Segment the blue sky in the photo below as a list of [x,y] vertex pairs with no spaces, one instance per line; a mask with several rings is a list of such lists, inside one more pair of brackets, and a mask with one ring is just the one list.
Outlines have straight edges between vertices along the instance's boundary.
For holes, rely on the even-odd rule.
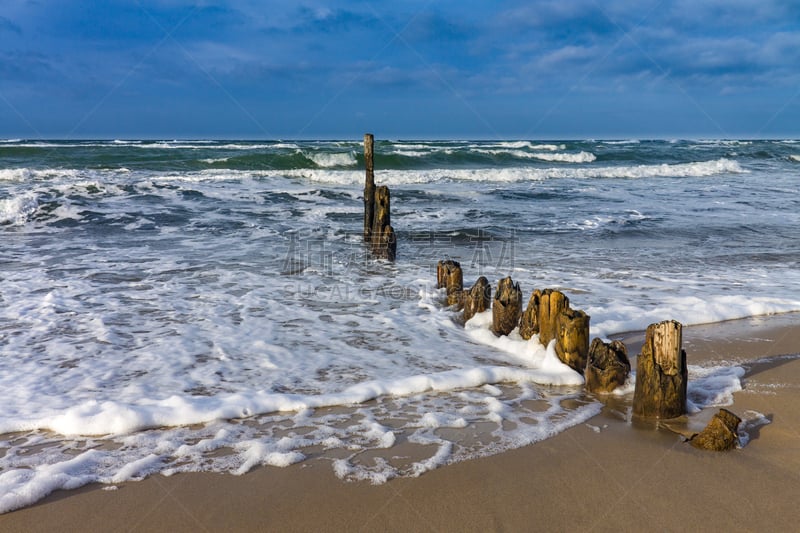
[[384,138],[523,138],[800,137],[800,2],[763,0],[656,1],[644,0],[581,0],[477,2],[462,1],[302,1],[298,2],[146,0],[89,2],[30,0],[2,0],[0,7],[0,137],[315,138],[358,138],[366,130]]

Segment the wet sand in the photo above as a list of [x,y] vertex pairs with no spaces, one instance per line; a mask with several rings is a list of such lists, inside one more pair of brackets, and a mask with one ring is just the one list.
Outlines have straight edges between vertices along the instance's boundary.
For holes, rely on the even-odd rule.
[[[757,412],[769,419],[770,424],[748,426],[750,441],[744,448],[725,453],[702,452],[687,445],[677,433],[653,424],[631,423],[618,401],[586,424],[581,424],[542,442],[494,456],[450,465],[414,478],[396,479],[378,487],[365,483],[345,483],[336,478],[327,460],[312,460],[287,468],[259,468],[243,476],[204,473],[151,477],[143,481],[120,484],[115,491],[98,484],[53,494],[33,506],[0,516],[0,531],[452,531],[681,530],[796,530],[800,515],[800,358],[791,356],[800,352],[800,313],[685,328],[684,343],[690,364],[729,361],[748,369],[731,410],[740,415]],[[673,424],[678,430],[702,425],[717,409],[712,409]],[[623,335],[632,355],[637,352],[642,333]]]

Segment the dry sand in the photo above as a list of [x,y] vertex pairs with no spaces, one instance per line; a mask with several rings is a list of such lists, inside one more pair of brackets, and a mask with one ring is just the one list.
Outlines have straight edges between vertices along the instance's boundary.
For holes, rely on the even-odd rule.
[[[683,341],[691,364],[707,361],[735,361],[749,369],[730,409],[741,416],[749,410],[764,414],[772,423],[749,428],[751,441],[744,448],[726,453],[696,451],[670,430],[626,421],[618,405],[605,409],[601,415],[545,441],[491,457],[454,464],[413,479],[397,479],[380,486],[338,481],[327,461],[313,460],[284,469],[262,467],[243,476],[220,474],[180,474],[169,478],[157,475],[140,482],[124,483],[111,492],[96,484],[74,491],[60,491],[33,506],[0,516],[0,531],[480,531],[591,530],[601,531],[680,530],[729,530],[798,531],[800,519],[800,358],[786,357],[752,363],[766,357],[800,353],[800,314],[790,314],[685,328]],[[642,333],[624,336],[634,355]],[[699,424],[713,413],[713,408],[689,421],[690,426]]]

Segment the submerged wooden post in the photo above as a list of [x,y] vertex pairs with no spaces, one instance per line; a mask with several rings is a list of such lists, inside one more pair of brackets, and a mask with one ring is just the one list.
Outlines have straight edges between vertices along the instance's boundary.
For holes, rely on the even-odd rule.
[[493,315],[493,332],[498,336],[507,335],[517,327],[519,323],[522,310],[522,293],[518,283],[514,283],[511,277],[507,277],[500,280],[498,286],[494,299],[492,307]]
[[636,380],[633,404],[633,413],[638,416],[652,418],[675,418],[686,413],[687,384],[688,378],[686,354],[682,347],[682,326],[678,321],[670,320],[648,326],[644,345],[638,358]]
[[480,276],[470,290],[465,293],[464,302],[464,321],[466,322],[476,314],[485,311],[491,307],[491,287],[486,277]]
[[374,135],[367,132],[364,136],[364,153],[366,172],[364,192],[364,239],[370,243],[374,223],[375,199],[374,164],[373,158],[374,142]]

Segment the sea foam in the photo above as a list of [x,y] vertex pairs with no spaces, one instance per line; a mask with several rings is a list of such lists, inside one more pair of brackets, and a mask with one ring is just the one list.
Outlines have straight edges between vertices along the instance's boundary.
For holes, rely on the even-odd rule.
[[304,156],[310,159],[318,166],[323,168],[334,167],[344,167],[355,166],[357,162],[354,152],[339,153],[317,152],[305,152]]
[[[550,179],[579,179],[616,178],[637,179],[659,177],[705,177],[726,174],[735,174],[748,172],[737,161],[723,158],[717,160],[689,163],[651,165],[562,168],[510,167],[500,168],[405,170],[376,171],[381,182],[391,185],[436,183],[457,181],[472,182],[512,182],[540,181]],[[355,171],[344,171],[305,169],[296,169],[282,172],[284,174],[308,179],[316,182],[343,185],[356,185],[363,181],[362,173]]]
[[27,193],[16,197],[7,199],[0,199],[0,224],[4,224],[21,225],[28,221],[37,211],[39,204],[37,196],[33,193]]

